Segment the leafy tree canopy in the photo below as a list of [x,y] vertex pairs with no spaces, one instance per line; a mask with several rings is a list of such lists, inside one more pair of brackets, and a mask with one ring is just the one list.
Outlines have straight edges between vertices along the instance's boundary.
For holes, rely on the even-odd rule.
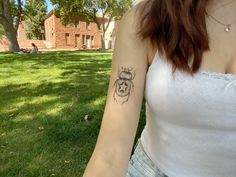
[[132,7],[133,0],[76,0],[72,1],[58,0],[51,0],[51,1],[56,7],[62,21],[66,24],[77,24],[80,18],[82,18],[88,21],[92,20],[97,23],[98,21],[98,17],[100,17],[108,19],[115,17],[121,17],[128,9]]
[[15,52],[19,51],[19,45],[16,37],[19,24],[22,18],[22,12],[23,12],[22,8],[22,4],[21,0],[1,0],[0,3],[0,24],[2,25],[6,35],[9,41],[9,47],[10,51],[14,51]]
[[27,32],[27,37],[30,39],[43,39],[44,37],[43,31],[44,29],[44,20],[47,13],[47,6],[45,0],[26,0],[24,16],[24,19],[28,27]]
[[56,5],[57,12],[59,13],[61,21],[65,24],[72,24],[77,25],[81,18],[87,21],[94,21],[97,25],[98,29],[101,30],[102,36],[102,48],[104,48],[104,37],[107,30],[111,21],[116,17],[117,18],[121,17],[128,9],[132,7],[133,3],[133,0],[76,0],[72,1],[58,0],[51,0],[51,2],[55,5]]
[[5,36],[5,32],[2,25],[0,25],[0,38],[3,36]]

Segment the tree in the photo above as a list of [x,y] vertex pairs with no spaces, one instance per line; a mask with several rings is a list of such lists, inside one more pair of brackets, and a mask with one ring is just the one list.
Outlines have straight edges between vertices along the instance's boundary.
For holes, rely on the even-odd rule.
[[2,25],[0,25],[0,38],[3,36],[5,36],[5,32]]
[[118,18],[122,16],[128,9],[132,7],[133,0],[77,0],[73,1],[57,0],[51,0],[51,1],[56,7],[61,19],[64,24],[72,24],[76,25],[80,22],[79,21],[81,18],[86,20],[87,21],[92,21],[96,23],[98,28],[101,33],[102,49],[105,49],[105,34],[109,26],[111,21],[115,18]]
[[29,39],[40,39],[40,40],[44,39],[44,33],[42,32],[44,29],[44,20],[47,13],[47,6],[45,0],[26,0],[25,11],[24,15],[24,19],[28,27],[26,31],[26,34]]
[[20,22],[22,18],[22,14],[23,12],[22,8],[22,4],[21,0],[16,0],[18,1],[13,0],[9,1],[10,0],[0,0],[0,23],[3,27],[7,38],[8,38],[9,42],[9,47],[10,51],[15,52],[19,51],[19,45],[17,39],[17,30]]

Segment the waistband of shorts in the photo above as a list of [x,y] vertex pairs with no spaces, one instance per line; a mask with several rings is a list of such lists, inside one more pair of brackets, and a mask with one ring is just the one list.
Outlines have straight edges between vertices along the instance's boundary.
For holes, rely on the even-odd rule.
[[[134,153],[137,159],[142,158],[143,161],[144,159],[144,162],[148,165],[157,173],[164,177],[169,177],[163,173],[154,163],[147,154],[144,149],[141,143],[141,141],[139,138],[135,146],[135,150]],[[142,157],[139,157],[140,156]]]

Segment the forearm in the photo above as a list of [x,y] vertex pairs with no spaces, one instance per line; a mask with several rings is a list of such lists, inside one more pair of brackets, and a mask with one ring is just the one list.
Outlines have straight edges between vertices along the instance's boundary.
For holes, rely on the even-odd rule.
[[[101,157],[102,158],[95,157],[97,156],[92,156],[92,157],[90,160],[90,161],[87,166],[84,174],[83,177],[125,177],[127,171],[127,167],[128,165],[121,164],[116,162],[115,159],[110,158],[110,160],[107,160],[107,156],[106,159]],[[125,166],[126,168],[123,167]]]
[[[128,167],[128,163],[132,148],[134,136],[119,137],[118,134],[119,133],[106,131],[106,128],[103,128],[99,135],[97,143],[92,156],[89,162],[85,171],[84,177],[125,177]],[[132,134],[131,132],[129,135]]]

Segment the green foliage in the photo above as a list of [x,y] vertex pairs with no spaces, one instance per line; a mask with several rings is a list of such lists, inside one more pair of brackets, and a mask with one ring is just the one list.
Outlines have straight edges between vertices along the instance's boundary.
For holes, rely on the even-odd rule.
[[[24,4],[22,0],[8,0],[10,4],[10,7],[8,13],[12,18],[10,21],[8,18],[8,23],[13,23],[14,31],[17,31],[19,23],[24,20],[26,21],[28,27],[27,32],[27,36],[31,39],[42,39],[43,35],[42,34],[42,30],[44,30],[44,19],[46,15],[47,11],[47,8],[45,0],[26,0]],[[15,34],[11,34],[11,36],[13,35]]]
[[[105,18],[109,19],[115,17],[119,17],[123,15],[128,9],[132,7],[133,0],[111,0],[107,1],[103,0],[77,0],[73,1],[55,0],[50,0],[53,4],[57,5],[57,9],[60,15],[60,17],[65,24],[71,23],[76,25],[78,22],[80,17],[88,21],[94,21],[98,23],[98,17],[100,13],[104,19]],[[98,24],[98,25],[100,29],[100,24]]]
[[43,0],[26,0],[25,11],[25,21],[28,27],[26,31],[27,32],[26,34],[29,39],[44,39],[44,21],[47,11],[47,6],[45,1]]
[[17,39],[17,30],[20,22],[22,18],[22,7],[21,0],[1,0],[0,3],[0,23],[4,28],[5,34],[9,41],[9,47],[10,51],[14,52],[18,52],[19,50],[19,45]]
[[18,8],[16,0],[10,0],[11,12],[14,19],[16,17],[18,13]]
[[[55,53],[37,54],[23,54],[19,55],[11,54],[0,54],[0,150],[0,177],[81,177],[95,145],[102,119],[109,79],[112,54],[107,52],[53,52]],[[138,133],[138,137],[144,124],[144,106],[141,115],[142,117]],[[84,118],[88,115],[87,122]]]
[[56,4],[56,12],[60,15],[61,21],[62,19],[63,24],[67,25],[68,24],[73,24],[77,25],[80,19],[80,18],[84,18],[87,15],[83,13],[83,9],[86,5],[84,0],[71,1],[57,0],[51,0],[51,1],[55,6]]
[[5,36],[5,32],[2,25],[0,23],[0,38],[3,36]]
[[16,31],[18,29],[18,25],[23,19],[23,17],[22,19],[24,11],[23,6],[23,2],[20,0],[9,0],[11,9],[11,13],[13,22],[13,24]]
[[101,31],[102,37],[101,45],[104,50],[105,46],[105,34],[109,26],[111,21],[116,17],[121,17],[128,9],[132,7],[133,3],[133,0],[108,0],[110,1],[104,0],[77,0],[73,1],[57,0],[51,0],[52,3],[57,6],[57,12],[59,13],[61,21],[65,24],[64,25],[70,24],[74,24],[76,26],[81,19],[88,21],[92,21],[96,23],[99,30]]
[[112,4],[110,8],[110,14],[112,14],[112,16],[119,17],[123,16],[126,11],[131,8],[133,1],[134,0],[115,0],[117,1],[112,1]]

